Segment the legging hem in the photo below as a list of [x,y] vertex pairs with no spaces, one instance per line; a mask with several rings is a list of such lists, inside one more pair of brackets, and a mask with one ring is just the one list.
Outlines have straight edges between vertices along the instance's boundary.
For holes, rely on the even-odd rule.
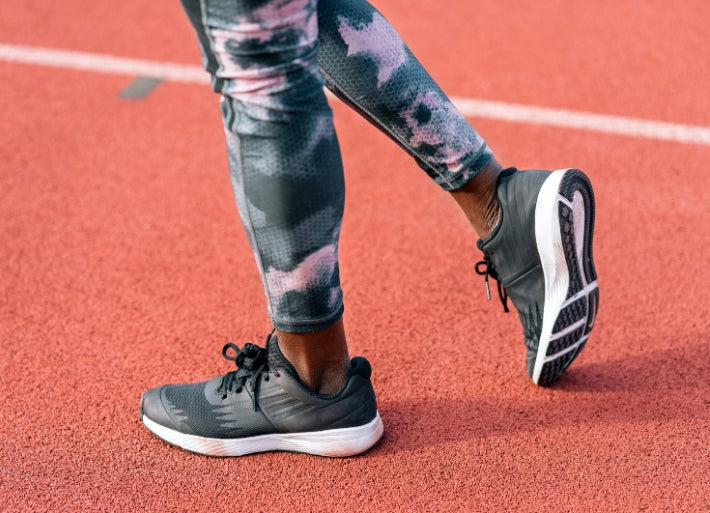
[[313,320],[280,320],[272,317],[273,327],[279,330],[290,333],[309,333],[319,331],[329,327],[336,323],[342,316],[344,312],[344,306],[341,304],[335,312],[324,318]]

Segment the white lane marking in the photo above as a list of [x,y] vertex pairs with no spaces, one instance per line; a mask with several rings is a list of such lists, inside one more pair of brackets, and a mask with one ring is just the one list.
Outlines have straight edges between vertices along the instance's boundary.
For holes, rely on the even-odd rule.
[[585,130],[643,138],[654,139],[710,146],[710,127],[697,126],[627,117],[561,109],[557,109],[494,101],[463,98],[452,98],[452,100],[465,116],[491,119]]
[[101,54],[16,45],[0,44],[0,60],[11,62],[26,64],[113,74],[150,77],[171,81],[192,83],[209,84],[210,78],[206,71],[198,66],[177,64],[127,58]]
[[[464,116],[591,131],[635,137],[710,146],[710,127],[689,125],[644,119],[528,105],[463,97],[451,97],[452,101]],[[200,66],[134,59],[109,55],[11,44],[0,44],[0,60],[9,62],[132,76],[142,76],[177,82],[207,84],[211,81],[209,76]]]

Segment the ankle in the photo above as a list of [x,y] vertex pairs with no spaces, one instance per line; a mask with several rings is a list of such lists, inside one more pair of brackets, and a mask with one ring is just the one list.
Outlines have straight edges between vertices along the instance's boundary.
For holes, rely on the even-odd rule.
[[474,227],[482,240],[488,239],[500,222],[501,214],[501,209],[494,189],[492,193],[485,203],[485,205],[482,209],[478,227]]
[[479,237],[484,240],[490,236],[500,220],[500,206],[496,195],[498,179],[503,167],[493,157],[490,162],[472,179],[462,187],[450,193],[461,208]]
[[279,347],[283,355],[295,369],[301,382],[316,393],[331,394],[340,390],[348,375],[350,360],[341,320],[335,325],[320,331],[309,333],[293,333],[277,330],[276,333]]

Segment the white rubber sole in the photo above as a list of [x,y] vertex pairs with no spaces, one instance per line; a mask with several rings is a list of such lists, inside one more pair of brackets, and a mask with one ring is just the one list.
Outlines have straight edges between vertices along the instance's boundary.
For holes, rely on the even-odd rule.
[[[571,195],[571,199],[561,193],[562,181],[568,173],[577,173],[583,176],[578,170],[564,169],[553,172],[543,184],[538,194],[535,215],[535,234],[545,282],[545,300],[541,333],[532,378],[534,384],[539,384],[545,366],[581,348],[586,341],[588,332],[593,326],[598,304],[598,293],[593,293],[598,287],[592,264],[584,268],[585,259],[591,261],[591,232],[593,228],[594,204],[586,205],[582,189],[574,190],[574,185],[568,186],[567,194]],[[568,240],[567,251],[562,238],[565,230],[560,221],[561,205],[572,215],[573,247],[574,258],[570,253]],[[581,315],[568,314],[559,330],[554,331],[561,313],[583,298],[586,304],[585,310]],[[552,354],[548,354],[551,344],[563,339],[564,343]],[[575,273],[574,287],[571,288],[570,272]],[[587,196],[593,204],[590,187]],[[580,182],[578,186],[582,187],[586,183]],[[594,296],[593,300],[588,298],[590,294]]]
[[260,435],[246,438],[226,439],[207,438],[179,432],[158,424],[144,415],[142,420],[147,428],[161,439],[189,451],[205,455],[226,457],[239,456],[260,452],[277,451],[297,452],[329,457],[345,457],[363,453],[374,445],[383,435],[383,425],[378,412],[375,418],[367,424],[354,427],[302,433],[279,433]]

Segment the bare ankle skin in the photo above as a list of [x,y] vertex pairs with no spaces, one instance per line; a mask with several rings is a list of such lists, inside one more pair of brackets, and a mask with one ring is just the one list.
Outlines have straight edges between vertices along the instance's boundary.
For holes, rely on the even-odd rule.
[[500,211],[496,193],[498,177],[503,167],[493,157],[490,162],[472,179],[459,189],[451,191],[451,195],[459,205],[479,237],[484,240],[490,236],[493,230],[497,226],[500,216]]
[[302,383],[315,392],[323,394],[331,394],[337,392],[343,385],[347,377],[350,361],[342,318],[333,325],[323,330],[309,333],[293,333],[276,330],[279,347],[283,355],[295,368]]

